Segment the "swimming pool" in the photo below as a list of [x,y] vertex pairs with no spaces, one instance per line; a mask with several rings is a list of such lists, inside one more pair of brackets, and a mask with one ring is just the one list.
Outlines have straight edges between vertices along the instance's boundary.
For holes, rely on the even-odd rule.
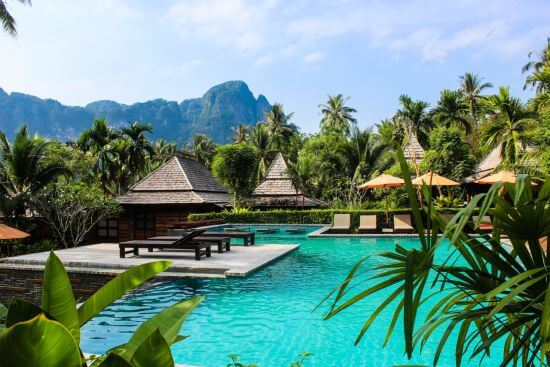
[[[287,235],[283,231],[277,234],[257,235],[257,243],[300,243],[300,249],[246,278],[181,279],[160,285],[117,302],[87,324],[82,333],[83,349],[89,353],[101,353],[111,347],[125,342],[138,324],[167,306],[195,294],[205,295],[206,299],[184,324],[182,334],[191,336],[172,348],[177,363],[211,367],[226,366],[229,354],[239,354],[241,362],[258,364],[262,367],[289,366],[297,354],[307,351],[315,354],[307,360],[306,366],[387,366],[407,364],[431,365],[438,337],[434,336],[433,348],[427,345],[421,355],[415,355],[411,362],[404,357],[404,343],[397,327],[393,339],[386,348],[381,348],[392,314],[388,313],[379,318],[360,344],[356,348],[353,343],[363,323],[378,305],[374,298],[356,305],[329,321],[321,321],[328,304],[317,311],[311,312],[328,292],[342,281],[354,264],[362,257],[392,249],[396,241],[407,247],[418,246],[418,239],[409,237],[331,238],[309,238],[305,235]],[[449,349],[440,359],[440,366],[454,366],[454,349]],[[373,257],[367,267],[372,269],[381,260]],[[303,227],[310,231],[320,227]]]

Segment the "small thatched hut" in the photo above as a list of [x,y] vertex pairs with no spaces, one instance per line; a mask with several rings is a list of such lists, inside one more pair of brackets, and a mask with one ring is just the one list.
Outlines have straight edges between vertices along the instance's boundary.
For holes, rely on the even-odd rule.
[[418,140],[414,134],[410,133],[407,138],[405,147],[404,145],[403,151],[405,158],[409,163],[418,164],[421,162],[424,156],[424,151]]
[[313,208],[327,206],[323,201],[305,196],[303,192],[295,186],[287,171],[288,167],[281,153],[278,153],[276,157],[270,166],[265,177],[255,189],[249,201],[250,205],[257,208]]
[[[175,156],[132,187],[127,193],[115,199],[123,206],[124,212],[120,217],[117,224],[118,241],[147,238],[152,236],[165,234],[168,227],[187,220],[187,216],[191,213],[214,211],[230,204],[230,197],[226,189],[219,184],[207,168],[191,158],[180,156]],[[105,221],[107,228],[98,227],[98,236],[116,232],[109,227],[111,221]]]

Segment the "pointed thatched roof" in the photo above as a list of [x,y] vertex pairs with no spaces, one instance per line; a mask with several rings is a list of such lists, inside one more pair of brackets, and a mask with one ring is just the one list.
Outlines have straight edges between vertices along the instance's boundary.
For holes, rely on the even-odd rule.
[[404,155],[407,161],[412,163],[413,162],[420,163],[424,156],[424,151],[418,140],[414,134],[410,133],[408,136],[406,141],[407,143],[403,149]]
[[473,174],[463,180],[467,183],[472,183],[480,179],[488,176],[494,173],[495,169],[500,165],[502,161],[501,154],[501,145],[498,145],[478,164]]
[[191,158],[179,156],[175,156],[129,189],[127,193],[116,198],[120,204],[204,204],[226,205],[230,203],[230,198],[227,190],[220,185],[206,167]]
[[252,206],[259,207],[292,207],[296,206],[315,207],[326,206],[326,204],[320,200],[313,198],[306,197],[301,190],[297,189],[287,172],[288,167],[281,153],[279,153],[271,164],[265,177],[254,190],[250,201]]

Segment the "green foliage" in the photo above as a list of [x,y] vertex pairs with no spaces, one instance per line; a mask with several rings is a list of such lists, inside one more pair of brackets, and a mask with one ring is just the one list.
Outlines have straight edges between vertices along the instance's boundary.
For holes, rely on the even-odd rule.
[[90,362],[96,367],[128,366],[132,367],[159,366],[173,366],[174,363],[169,346],[186,338],[178,335],[184,321],[204,297],[198,296],[180,302],[162,311],[146,321],[137,329],[128,342],[109,351],[105,355],[93,358],[89,361],[84,361],[79,347],[80,339],[80,327],[117,299],[155,275],[167,269],[172,263],[163,261],[143,264],[123,272],[106,284],[77,308],[67,273],[56,255],[52,251],[46,263],[44,274],[44,284],[41,307],[26,301],[17,299],[13,300],[6,314],[4,306],[0,307],[0,320],[6,318],[6,328],[0,330],[0,365],[6,367],[27,365],[32,366],[83,366]]
[[436,122],[441,126],[449,127],[453,126],[463,128],[468,135],[472,130],[472,124],[468,117],[469,110],[468,109],[468,105],[464,99],[462,91],[453,91],[445,89],[440,93],[440,99],[437,104],[437,106],[430,112],[434,117]]
[[475,164],[475,160],[471,153],[471,147],[463,139],[461,132],[455,127],[448,128],[442,127],[438,127],[430,132],[430,149],[426,152],[421,165],[424,171],[432,171],[454,180],[459,180],[471,174]]
[[257,163],[257,159],[254,148],[246,144],[232,144],[218,147],[217,152],[212,165],[212,169],[213,173],[221,183],[230,188],[234,196],[234,206],[238,206],[239,202],[246,198],[253,190],[255,183],[255,176]]
[[326,103],[319,106],[321,109],[322,119],[320,124],[322,132],[334,132],[346,136],[350,134],[351,127],[355,125],[358,121],[352,115],[357,112],[354,108],[346,106],[346,102],[350,99],[345,97],[341,94],[333,96],[329,96]]
[[[423,188],[425,203],[418,203],[402,151],[400,158],[415,224],[419,234],[420,247],[408,249],[396,244],[395,250],[378,255],[383,263],[377,267],[376,275],[367,279],[376,282],[371,287],[353,292],[354,296],[349,295],[350,284],[364,281],[362,268],[366,258],[356,264],[342,284],[326,298],[334,297],[326,320],[381,291],[391,291],[389,295],[367,319],[356,340],[358,344],[384,310],[393,308],[394,315],[388,327],[385,344],[389,342],[397,322],[402,319],[406,355],[411,358],[413,351],[433,342],[430,337],[436,329],[445,328],[444,333],[435,346],[433,365],[437,365],[440,356],[447,343],[455,345],[456,365],[461,366],[465,358],[479,356],[497,358],[494,349],[501,351],[501,366],[519,363],[523,365],[547,365],[550,342],[550,298],[548,294],[550,274],[547,254],[542,249],[538,239],[550,237],[550,183],[548,179],[534,194],[529,176],[520,175],[516,184],[495,184],[484,194],[477,195],[466,208],[462,209],[448,222],[435,210],[428,186]],[[491,215],[494,228],[491,237],[476,228],[485,214]],[[449,246],[447,239],[455,250],[450,257],[442,258],[435,256],[440,248]],[[480,206],[478,222],[471,220],[476,206]],[[434,305],[430,310],[425,302],[428,297]],[[421,312],[427,315],[423,322],[418,318]],[[475,232],[476,236],[468,235],[466,227]],[[425,227],[422,221],[422,215],[428,219]],[[501,242],[501,237],[508,237],[508,243]]]
[[8,216],[14,215],[17,220],[22,216],[28,207],[29,200],[33,195],[63,174],[69,174],[67,168],[60,162],[50,162],[45,157],[52,143],[37,136],[31,137],[25,124],[18,131],[11,144],[4,133],[0,131],[0,209]]
[[214,156],[216,152],[216,144],[209,138],[203,134],[195,134],[193,137],[192,142],[190,146],[190,151],[199,162],[209,168],[212,164]]
[[50,224],[61,244],[65,247],[72,247],[78,245],[85,239],[86,235],[100,220],[110,218],[119,214],[121,210],[120,206],[114,199],[104,196],[101,189],[96,185],[88,185],[82,182],[67,184],[60,184],[50,185],[32,200],[32,207],[40,213],[46,222]]

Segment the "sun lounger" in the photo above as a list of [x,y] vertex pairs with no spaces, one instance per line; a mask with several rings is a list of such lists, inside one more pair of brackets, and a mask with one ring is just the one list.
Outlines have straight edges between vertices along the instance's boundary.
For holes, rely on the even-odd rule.
[[[488,216],[483,216],[481,220],[481,222],[477,227],[479,230],[484,231],[491,231],[493,230],[493,226],[491,223],[491,218]],[[473,216],[473,218],[472,219],[474,223],[477,223],[479,219],[479,216]]]
[[[221,236],[219,237],[207,237],[199,236],[194,238],[195,241],[205,243],[209,243],[217,246],[217,252],[222,253],[225,251],[230,251],[230,238]],[[149,238],[148,240],[157,241],[174,241],[182,237],[181,236],[175,235],[168,235],[166,236],[157,236]]]
[[394,214],[394,232],[399,233],[411,233],[415,230],[414,229],[411,224],[411,218],[410,214]]
[[287,228],[286,227],[285,232],[293,234],[305,233],[305,229],[303,228]]
[[373,232],[377,230],[377,219],[376,215],[361,215],[360,218],[360,223],[358,229],[359,232]]
[[279,228],[258,228],[257,227],[256,232],[260,233],[264,233],[269,234],[275,233],[279,231]]
[[334,217],[333,222],[333,226],[331,227],[331,231],[336,232],[349,232],[351,229],[351,215],[349,214],[335,214]]
[[[211,257],[211,244],[199,242],[194,239],[203,232],[203,230],[196,231],[192,231],[176,240],[167,241],[161,240],[156,241],[148,239],[146,240],[133,240],[119,243],[120,258],[125,258],[125,255],[131,253],[139,257],[139,248],[147,248],[149,252],[152,252],[154,248],[165,249],[193,250],[195,254],[195,260],[200,260],[203,255],[207,257]],[[128,248],[132,250],[127,251]]]
[[225,237],[241,239],[243,240],[243,244],[244,246],[253,245],[255,244],[255,233],[253,232],[206,232],[202,234],[201,233],[201,237]]

